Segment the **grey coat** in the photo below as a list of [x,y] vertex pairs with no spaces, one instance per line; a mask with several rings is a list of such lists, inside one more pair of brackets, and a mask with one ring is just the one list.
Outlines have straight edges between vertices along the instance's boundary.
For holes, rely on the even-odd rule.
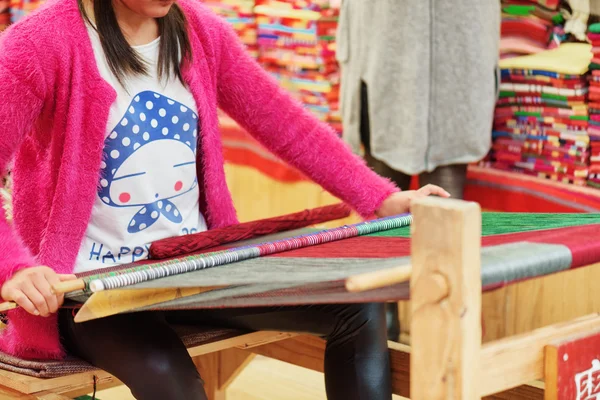
[[337,39],[337,56],[342,72],[341,105],[345,139],[357,154],[360,150],[360,89],[361,79],[368,85],[372,155],[397,170],[409,174],[431,171],[441,165],[472,162],[481,159],[490,148],[493,113],[497,96],[496,87],[500,32],[500,0],[343,0]]

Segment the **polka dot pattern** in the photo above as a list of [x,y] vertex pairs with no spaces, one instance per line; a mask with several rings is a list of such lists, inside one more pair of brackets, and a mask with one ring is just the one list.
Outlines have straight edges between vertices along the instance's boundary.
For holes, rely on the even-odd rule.
[[[197,149],[198,115],[185,105],[152,91],[145,91],[137,94],[127,108],[125,113],[105,141],[103,160],[101,164],[102,176],[99,187],[99,197],[106,204],[117,207],[125,206],[118,198],[112,199],[110,189],[115,177],[119,177],[119,169],[124,162],[143,146],[158,140],[175,140],[186,145],[196,154]],[[152,204],[148,204],[141,208],[132,220],[128,230],[132,232],[139,232],[150,227],[162,215],[174,222],[183,219],[176,208],[168,199]]]

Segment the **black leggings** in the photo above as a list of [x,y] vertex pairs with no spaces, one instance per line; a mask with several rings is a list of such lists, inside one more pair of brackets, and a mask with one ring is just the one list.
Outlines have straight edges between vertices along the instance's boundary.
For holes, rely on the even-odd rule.
[[380,304],[363,304],[359,305],[319,305],[307,306],[206,310],[193,310],[123,314],[83,323],[74,323],[72,312],[63,309],[59,313],[59,325],[64,345],[68,352],[112,374],[128,386],[135,398],[139,400],[203,400],[207,399],[200,376],[186,349],[170,324],[189,325],[193,324],[214,327],[230,328],[257,331],[261,330],[294,332],[312,334],[324,337],[327,341],[324,364],[327,399],[332,400],[388,400],[392,399],[390,366],[386,337],[386,327],[384,306]]

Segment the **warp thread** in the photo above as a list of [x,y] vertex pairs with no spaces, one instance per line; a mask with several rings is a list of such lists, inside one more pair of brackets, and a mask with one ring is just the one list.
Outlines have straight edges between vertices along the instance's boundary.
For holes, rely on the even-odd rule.
[[412,224],[412,214],[402,214],[401,215],[373,220],[293,237],[254,245],[243,246],[225,250],[178,258],[162,262],[143,265],[112,272],[91,276],[84,278],[87,290],[94,292],[128,286],[143,282],[217,266],[268,255],[316,245],[353,237],[366,235],[383,230],[394,229]]

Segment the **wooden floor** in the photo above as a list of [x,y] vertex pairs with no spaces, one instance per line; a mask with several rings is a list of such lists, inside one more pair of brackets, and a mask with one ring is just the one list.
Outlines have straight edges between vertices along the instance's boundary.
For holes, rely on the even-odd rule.
[[[322,374],[285,363],[257,356],[234,382],[227,392],[227,400],[326,400]],[[96,396],[98,400],[134,400],[127,388],[119,387],[100,392]],[[393,400],[399,400],[404,398],[395,395]]]

